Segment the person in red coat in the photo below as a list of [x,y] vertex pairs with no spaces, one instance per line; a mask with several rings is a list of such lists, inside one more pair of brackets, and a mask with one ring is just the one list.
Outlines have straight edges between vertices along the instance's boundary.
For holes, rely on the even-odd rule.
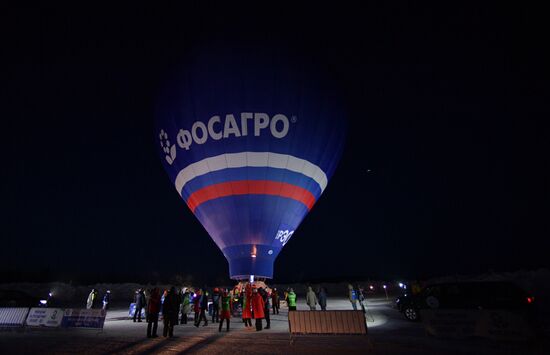
[[251,284],[247,284],[244,292],[242,292],[243,301],[242,312],[242,318],[245,325],[245,327],[252,327],[251,318],[252,318],[251,309],[251,303],[252,291],[250,285]]
[[147,307],[147,337],[149,338],[153,337],[154,338],[158,337],[157,333],[159,313],[160,311],[160,306],[161,300],[160,293],[158,288],[154,288],[151,292],[150,298]]
[[265,304],[263,298],[256,288],[255,289],[254,287],[251,301],[252,305],[253,314],[256,321],[256,331],[261,331],[262,329],[262,319],[266,317],[265,316],[264,312]]

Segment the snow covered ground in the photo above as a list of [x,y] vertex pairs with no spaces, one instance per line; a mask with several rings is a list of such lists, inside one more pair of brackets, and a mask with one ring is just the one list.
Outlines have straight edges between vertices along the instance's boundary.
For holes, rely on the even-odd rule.
[[[378,298],[368,300],[367,307],[368,336],[320,336],[314,335],[290,337],[288,330],[287,309],[282,309],[279,315],[271,316],[271,329],[259,332],[245,328],[238,318],[233,318],[230,332],[218,332],[217,324],[209,322],[208,326],[196,328],[191,324],[175,326],[175,338],[146,339],[146,323],[135,323],[129,320],[127,309],[113,309],[108,312],[104,330],[100,331],[83,329],[50,329],[0,330],[0,354],[164,354],[187,353],[224,354],[301,354],[306,353],[361,354],[366,353],[373,354],[550,354],[548,341],[544,340],[533,342],[497,342],[484,339],[438,339],[427,335],[422,324],[407,321],[393,307],[391,299]],[[344,298],[337,299],[331,298],[328,303],[328,309],[351,309],[350,303]],[[298,306],[299,310],[307,308],[302,298]],[[159,334],[162,334],[162,325],[159,325]]]

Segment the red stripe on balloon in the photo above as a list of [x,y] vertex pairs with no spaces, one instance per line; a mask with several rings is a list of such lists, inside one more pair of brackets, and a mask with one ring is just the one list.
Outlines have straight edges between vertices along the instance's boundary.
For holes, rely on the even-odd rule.
[[194,192],[189,197],[186,202],[190,209],[194,212],[199,205],[207,201],[222,197],[237,195],[245,195],[249,194],[260,195],[268,195],[279,196],[293,199],[304,204],[310,210],[315,202],[315,198],[312,193],[305,189],[298,186],[282,182],[278,182],[269,180],[246,180],[242,181],[234,181],[210,185]]

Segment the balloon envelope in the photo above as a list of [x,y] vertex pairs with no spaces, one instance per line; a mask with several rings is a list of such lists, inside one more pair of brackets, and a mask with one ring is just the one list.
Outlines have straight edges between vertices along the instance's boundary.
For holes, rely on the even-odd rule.
[[301,222],[324,191],[341,155],[345,136],[345,113],[336,91],[317,71],[311,68],[312,64],[278,49],[224,45],[207,47],[190,54],[180,70],[174,71],[159,95],[156,112],[156,132],[159,143],[159,151],[164,167],[179,193],[228,260],[231,279],[243,279],[255,274],[258,277],[273,278],[273,261],[293,235]]

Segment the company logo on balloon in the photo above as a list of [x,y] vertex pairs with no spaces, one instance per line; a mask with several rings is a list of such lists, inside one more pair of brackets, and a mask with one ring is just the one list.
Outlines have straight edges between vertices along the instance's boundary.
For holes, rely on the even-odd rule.
[[217,141],[222,139],[234,137],[244,137],[250,135],[259,136],[265,131],[269,131],[272,136],[276,138],[284,138],[287,134],[289,130],[290,122],[287,116],[283,114],[277,114],[271,117],[266,113],[241,112],[240,115],[226,114],[223,118],[219,115],[215,115],[210,118],[206,124],[200,120],[193,123],[190,129],[180,129],[176,137],[178,146],[183,149],[189,150],[193,143],[198,144],[204,144],[210,139]]
[[279,230],[276,235],[275,240],[280,240],[283,246],[287,243],[293,234],[294,232],[294,230],[291,231],[287,230]]
[[[290,120],[283,114],[276,114],[271,117],[266,113],[241,112],[240,115],[226,114],[223,119],[221,115],[215,115],[210,118],[206,124],[200,120],[193,123],[190,130],[186,129],[180,129],[176,137],[177,145],[181,148],[189,151],[193,143],[200,145],[206,143],[210,139],[216,141],[227,138],[236,137],[245,137],[251,135],[258,137],[262,135],[264,131],[267,131],[274,137],[278,139],[284,138],[288,133],[291,123],[297,123],[297,116],[292,116]],[[168,164],[171,166],[176,158],[176,144],[170,144],[168,135],[162,128],[159,137],[161,148],[165,154],[165,158]]]
[[171,165],[175,159],[176,157],[176,145],[174,144],[171,145],[166,132],[162,129],[160,130],[159,137],[160,145],[162,149],[165,154],[165,158],[168,164]]

